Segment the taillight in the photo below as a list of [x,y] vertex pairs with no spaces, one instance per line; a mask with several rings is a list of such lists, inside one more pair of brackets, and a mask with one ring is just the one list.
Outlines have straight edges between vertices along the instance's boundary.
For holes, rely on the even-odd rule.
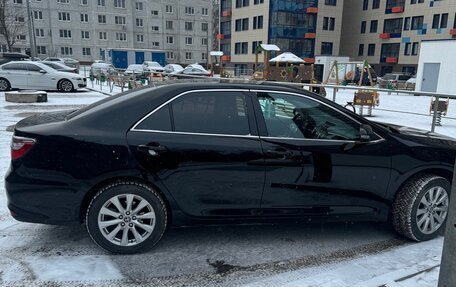
[[11,144],[11,159],[14,160],[18,159],[24,156],[33,146],[36,142],[36,140],[32,138],[27,138],[23,137],[13,136]]

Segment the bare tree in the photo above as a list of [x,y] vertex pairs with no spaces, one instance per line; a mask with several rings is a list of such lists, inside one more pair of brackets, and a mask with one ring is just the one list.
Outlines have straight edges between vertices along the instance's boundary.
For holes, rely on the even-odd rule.
[[14,45],[16,43],[17,37],[25,28],[25,18],[23,9],[19,7],[13,7],[12,0],[0,0],[0,33],[4,38],[6,42],[8,50],[11,52]]

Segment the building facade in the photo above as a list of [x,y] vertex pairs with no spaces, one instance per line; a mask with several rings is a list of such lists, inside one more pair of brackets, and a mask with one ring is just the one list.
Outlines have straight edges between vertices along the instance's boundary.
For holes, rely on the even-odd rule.
[[344,12],[342,29],[341,54],[346,55],[355,60],[366,59],[380,75],[391,72],[403,72],[415,74],[417,69],[420,45],[423,40],[453,39],[456,34],[456,0],[355,0],[353,1],[344,1]]
[[[82,61],[89,62],[100,58],[105,49],[152,49],[165,51],[168,63],[188,64],[197,62],[206,64],[208,46],[213,42],[212,0],[194,0],[190,1],[182,0],[30,0],[37,48],[37,57],[44,58],[48,56],[69,57]],[[10,0],[17,11],[24,11],[24,28],[14,46],[17,51],[25,52],[29,46],[29,39],[26,27],[27,21],[25,6],[26,0]],[[2,50],[5,50],[6,45],[1,44]]]

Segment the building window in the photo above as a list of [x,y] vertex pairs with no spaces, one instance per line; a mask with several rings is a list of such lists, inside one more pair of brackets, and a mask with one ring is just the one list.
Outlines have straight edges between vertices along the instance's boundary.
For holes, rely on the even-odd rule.
[[151,15],[156,16],[158,16],[158,12],[159,14],[158,10],[151,10]]
[[377,33],[378,24],[378,20],[372,20],[370,24],[370,33]]
[[188,15],[192,15],[196,14],[194,12],[194,7],[186,6],[185,9],[185,13]]
[[366,31],[366,21],[362,21],[361,26],[361,34],[364,34]]
[[82,55],[85,56],[90,56],[91,54],[91,48],[85,47],[83,47],[82,50]]
[[411,43],[409,42],[410,43],[405,43],[404,54],[406,56],[410,56],[411,52]]
[[254,5],[263,4],[264,2],[264,0],[254,0]]
[[73,50],[72,47],[61,47],[61,55],[63,56],[67,55],[71,55],[73,54]]
[[253,42],[252,43],[252,54],[255,54],[256,52],[257,47],[261,45],[262,43],[262,41],[255,41]]
[[432,29],[438,29],[439,27],[440,18],[440,14],[436,14],[433,16]]
[[456,29],[456,12],[455,14],[455,19],[454,17],[455,20],[454,21],[453,28]]
[[46,50],[46,46],[38,46],[36,47],[37,53],[38,54],[43,55],[47,54]]
[[98,15],[98,23],[101,24],[106,24],[106,15]]
[[69,39],[73,37],[72,36],[71,30],[64,29],[60,29],[62,30],[59,30],[60,38],[65,38]]
[[33,11],[33,15],[35,20],[43,20],[43,15],[42,11]]
[[137,18],[135,19],[136,27],[143,27],[144,25],[144,19],[140,18]]
[[405,19],[404,17],[404,30],[407,31],[410,29],[410,17],[406,17]]
[[412,45],[412,55],[414,56],[418,55],[419,46],[419,42],[414,42]]
[[192,60],[193,58],[193,53],[191,52],[186,52],[185,55],[185,59],[188,60]]
[[61,21],[67,21],[67,22],[71,21],[70,13],[66,12],[58,12],[58,20]]
[[358,56],[363,56],[364,54],[364,44],[359,44],[359,47]]
[[323,20],[323,30],[327,30],[334,31],[335,27],[335,18],[331,17],[324,17]]
[[208,31],[208,23],[201,23],[201,30],[204,31]]
[[136,37],[136,41],[139,43],[144,43],[144,35],[142,34],[137,34]]
[[[241,19],[237,19],[235,23],[235,31],[246,31],[248,30],[249,20],[248,18],[245,18]],[[256,18],[258,17],[253,17]]]
[[[253,17],[253,29],[262,29],[263,27],[263,16],[257,16]],[[243,20],[245,20],[244,18]],[[246,20],[248,21],[248,19]],[[248,24],[248,22],[246,23]]]
[[239,43],[235,43],[235,54],[248,54],[248,42],[237,42]]
[[384,26],[383,33],[400,33],[402,32],[403,24],[403,18],[398,18],[396,19],[388,19],[384,20]]
[[118,25],[125,25],[126,23],[126,17],[122,16],[115,16],[115,24]]
[[207,46],[208,44],[208,38],[201,38],[201,45],[203,46]]
[[174,59],[175,58],[174,53],[175,52],[166,52],[167,59]]
[[22,16],[15,16],[15,22],[22,23],[26,22],[25,21],[25,18]]
[[202,8],[202,14],[203,16],[207,16],[208,14],[208,8]]
[[20,35],[16,35],[16,40],[21,41],[25,41],[26,39],[26,35],[21,35],[23,34]]
[[159,26],[151,26],[151,30],[155,32],[158,32],[159,30]]
[[107,40],[107,32],[99,32],[99,40]]
[[35,36],[39,38],[43,38],[45,37],[44,33],[44,29],[42,28],[38,28],[36,29],[35,30]]
[[411,18],[411,30],[419,30],[423,28],[424,16],[416,16]]
[[167,44],[174,44],[174,37],[172,36],[167,36],[166,38]]
[[172,14],[173,12],[173,6],[171,5],[166,5],[166,8],[165,9],[166,13]]
[[89,15],[84,13],[81,13],[80,16],[81,23],[82,22],[88,23],[89,21]]
[[136,2],[135,4],[135,8],[137,11],[141,11],[144,9],[144,5],[143,2]]
[[114,7],[117,8],[125,8],[125,0],[114,0]]
[[88,31],[81,31],[81,39],[90,39],[90,32]]
[[23,4],[23,0],[13,0],[13,3],[16,4]]
[[368,47],[368,56],[375,56],[375,49],[376,45],[374,44],[369,44]]
[[185,41],[186,45],[193,45],[193,38],[191,37],[185,37]]
[[103,7],[107,6],[106,5],[106,0],[98,0],[97,2],[98,6]]
[[122,32],[116,32],[116,41],[127,41],[127,34]]
[[249,0],[236,0],[236,8],[248,7],[249,5]]
[[424,3],[424,0],[411,0],[411,3],[410,4]]
[[69,0],[57,0],[57,3],[64,4],[69,4]]
[[159,47],[160,45],[160,43],[158,42],[152,42],[152,46],[155,47]]
[[193,29],[193,23],[191,22],[185,22],[185,30],[188,31],[192,31]]
[[368,10],[369,2],[369,0],[363,0],[363,10]]
[[332,55],[333,53],[333,43],[331,42],[322,42],[321,47],[321,55]]
[[334,6],[338,5],[337,4],[337,0],[325,0],[325,5]]
[[87,6],[88,4],[88,0],[80,0],[80,5],[82,5]]
[[446,14],[442,14],[441,19],[440,28],[442,29],[447,28],[448,24],[448,13],[444,13]]
[[173,21],[168,21],[170,20],[166,21],[165,25],[166,29],[173,29]]
[[373,0],[372,5],[372,9],[378,9],[380,6],[380,0]]

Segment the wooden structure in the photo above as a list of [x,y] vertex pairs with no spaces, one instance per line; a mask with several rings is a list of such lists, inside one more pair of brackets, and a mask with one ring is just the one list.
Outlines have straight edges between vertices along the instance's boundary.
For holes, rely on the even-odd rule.
[[[223,52],[221,51],[211,51],[210,54],[210,72],[212,76],[213,76],[215,72],[218,72],[222,77],[223,71]],[[219,70],[217,71],[215,71],[214,66],[215,63],[219,62]],[[217,57],[219,57],[219,61],[217,61]],[[212,60],[215,59],[215,61]]]
[[[331,74],[335,73],[336,85],[340,85],[342,82],[340,81],[339,72],[341,70],[341,66],[345,66],[345,72],[343,81],[348,82],[353,82],[358,85],[358,86],[362,86],[365,74],[367,73],[370,86],[374,86],[372,75],[370,70],[370,66],[367,61],[357,62],[343,62],[333,61],[331,65],[330,70],[327,77],[324,82],[324,85],[328,83],[331,77]],[[360,70],[360,76],[359,81],[355,83],[356,70]],[[347,67],[352,66],[354,68],[347,72]]]
[[[442,116],[446,116],[448,112],[449,102],[449,98],[446,99],[448,100],[439,100],[437,103],[437,110],[436,123],[435,121],[436,126],[441,126],[441,124]],[[430,105],[429,114],[431,115],[433,114],[436,103],[436,99],[433,97],[432,96]]]
[[364,107],[368,107],[368,112],[367,116],[372,116],[372,109],[379,105],[380,101],[378,92],[374,91],[367,91],[359,90],[354,94],[353,105],[354,107],[359,106],[359,114],[363,116]]
[[[274,51],[280,51],[280,49],[278,46],[271,44],[261,44],[256,48],[255,53],[255,59],[254,74],[254,78],[262,77],[260,79],[265,80],[269,70],[269,60],[271,56],[271,52]],[[259,55],[262,51],[264,54],[263,62],[264,64],[263,70],[261,73],[259,70],[259,65],[258,61]]]

